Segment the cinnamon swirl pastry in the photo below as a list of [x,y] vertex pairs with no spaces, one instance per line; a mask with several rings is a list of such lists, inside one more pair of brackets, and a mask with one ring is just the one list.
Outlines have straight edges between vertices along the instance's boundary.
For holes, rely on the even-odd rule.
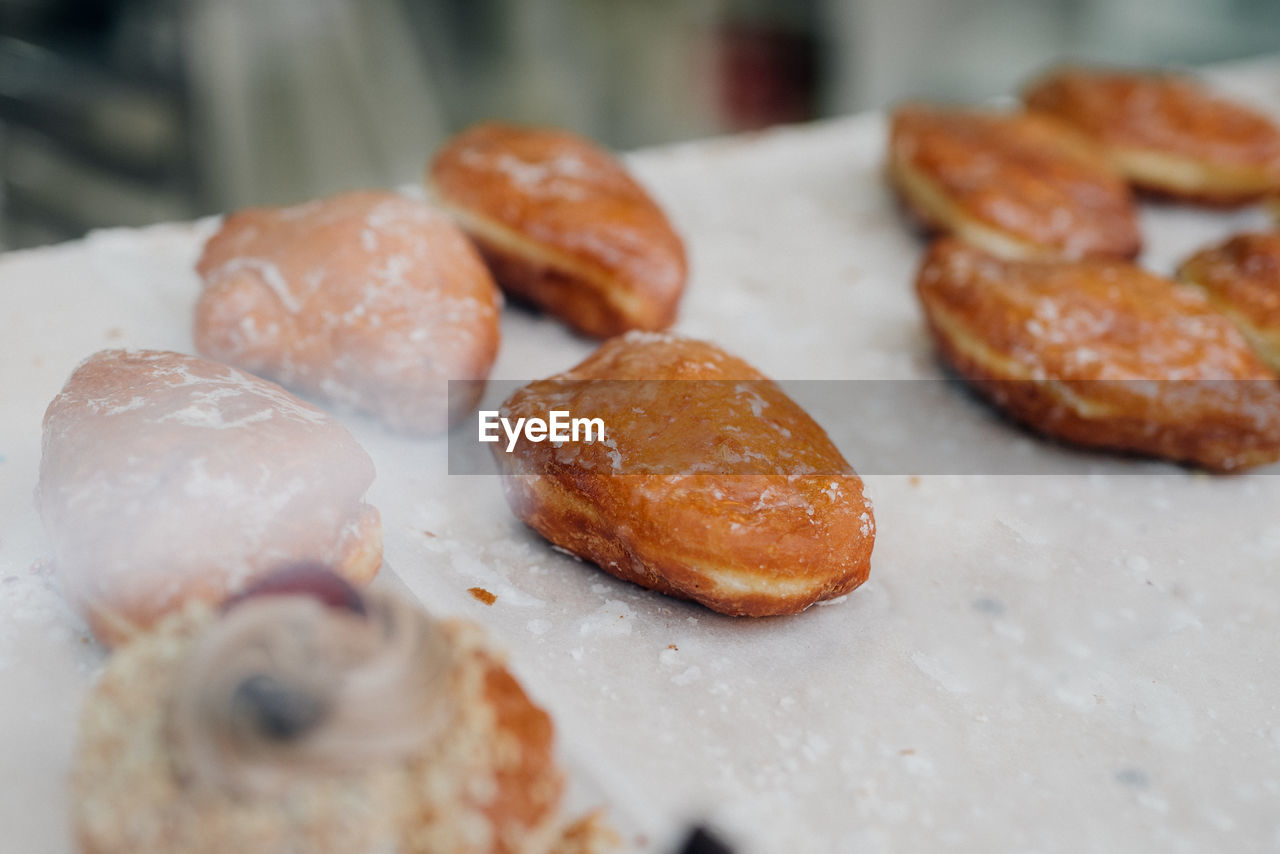
[[553,726],[545,713],[532,704],[475,626],[433,620],[404,600],[371,591],[361,596],[334,575],[304,566],[233,602],[220,614],[197,602],[114,655],[84,707],[72,779],[76,837],[87,854],[134,854],[283,851],[316,854],[545,854],[555,850],[565,828],[558,814],[564,779],[552,758]]

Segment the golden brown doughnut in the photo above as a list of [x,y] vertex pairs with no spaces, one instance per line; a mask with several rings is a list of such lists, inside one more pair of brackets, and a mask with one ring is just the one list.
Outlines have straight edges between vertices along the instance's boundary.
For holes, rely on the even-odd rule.
[[661,209],[613,156],[584,138],[562,131],[489,123],[470,128],[447,143],[430,162],[427,180],[438,201],[474,239],[504,290],[541,308],[588,336],[605,337],[632,329],[659,330],[672,324],[686,280],[685,247]]
[[1273,370],[1280,370],[1280,232],[1238,234],[1221,244],[1200,250],[1185,261],[1178,271],[1180,278],[1203,289],[1211,303],[1230,318]]
[[455,393],[455,412],[449,413],[448,380],[473,380],[476,400],[497,354],[501,297],[481,259],[462,233],[449,220],[422,203],[389,192],[361,190],[290,207],[249,209],[229,216],[206,246],[197,268],[206,285],[196,308],[195,339],[199,353],[280,382],[293,390],[376,415],[394,428],[413,433],[439,432],[471,407]]
[[889,178],[909,208],[931,229],[949,232],[992,253],[1009,258],[1071,258],[1101,256],[1134,257],[1142,246],[1131,192],[1100,149],[1077,132],[1056,120],[1031,114],[910,104],[895,109],[891,117]]
[[1033,82],[1023,95],[1028,108],[1053,115],[1074,125],[1103,145],[1116,165],[1136,187],[1172,197],[1218,205],[1233,205],[1249,202],[1280,188],[1280,128],[1263,114],[1213,93],[1187,77],[1171,74],[1063,67]]
[[191,598],[218,603],[251,580],[286,563],[305,559],[324,562],[358,585],[372,580],[381,563],[382,532],[379,513],[362,500],[375,475],[372,460],[337,421],[276,385],[225,365],[172,352],[111,350],[98,353],[80,364],[45,413],[37,504],[54,549],[54,563],[70,596],[83,608],[96,636],[108,645],[121,642]]
[[504,418],[545,417],[552,407],[604,420],[606,440],[593,443],[520,442],[510,454],[496,444],[507,499],[516,515],[548,540],[620,578],[733,615],[761,616],[799,612],[816,602],[848,593],[867,579],[874,536],[874,517],[860,480],[818,424],[760,372],[711,344],[659,334],[634,332],[608,341],[574,369],[517,390],[501,408]]
[[220,615],[195,602],[115,653],[83,707],[72,779],[74,829],[82,851],[88,854],[186,854],[275,851],[314,854],[439,854],[550,854],[564,829],[559,810],[565,778],[553,759],[553,726],[547,714],[532,703],[478,628],[458,621],[437,622],[397,597],[369,592],[351,605],[286,590],[245,599]]
[[1049,262],[1006,262],[949,238],[932,246],[918,273],[917,289],[931,333],[945,361],[1009,416],[1044,434],[1082,445],[1141,453],[1221,471],[1239,470],[1280,459],[1280,385],[1227,318],[1215,311],[1200,292],[1119,261]]

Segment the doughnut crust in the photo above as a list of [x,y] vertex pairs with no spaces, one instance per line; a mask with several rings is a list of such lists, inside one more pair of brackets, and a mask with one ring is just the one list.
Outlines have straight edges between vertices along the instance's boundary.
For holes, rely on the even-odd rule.
[[427,182],[437,200],[476,242],[503,290],[544,310],[583,334],[603,338],[633,329],[660,330],[672,324],[688,270],[683,243],[660,208],[615,157],[584,138],[558,130],[489,123],[470,128],[447,143],[429,164]]
[[508,502],[517,516],[548,540],[620,578],[731,615],[761,616],[798,613],[816,602],[846,594],[867,580],[874,537],[874,518],[861,481],[824,432],[798,405],[755,369],[711,344],[659,334],[634,332],[607,342],[575,369],[519,389],[502,407],[503,417],[545,417],[551,408],[604,420],[605,440],[562,444],[522,442],[510,453],[495,444]]
[[462,233],[447,219],[425,204],[389,192],[360,190],[291,207],[248,209],[229,216],[206,246],[196,268],[206,283],[196,308],[194,339],[199,353],[277,381],[302,393],[375,415],[397,430],[418,434],[439,432],[471,407],[455,393],[456,412],[449,412],[448,380],[472,380],[477,401],[497,353],[501,297],[485,265]]
[[1000,410],[1041,433],[1073,443],[1161,457],[1218,471],[1240,470],[1280,459],[1280,385],[1233,325],[1196,290],[1117,261],[1019,262],[1000,260],[954,240],[944,239],[932,246],[918,273],[917,289],[930,330],[944,360]]
[[382,532],[379,513],[362,500],[375,475],[372,461],[340,423],[274,384],[224,365],[167,351],[102,351],[80,364],[45,412],[37,505],[53,545],[55,565],[71,598],[83,609],[96,636],[107,645],[122,642],[191,598],[218,603],[253,579],[286,563],[305,560],[326,562],[354,584],[368,583],[381,565]]
[[[406,754],[347,769],[288,774],[289,786],[248,796],[197,784],[183,773],[183,755],[173,735],[172,711],[195,647],[220,618],[196,602],[113,654],[83,707],[72,774],[73,822],[80,850],[86,854],[213,854],[275,851],[302,854],[438,854],[546,854],[554,849],[561,827],[558,809],[565,781],[552,756],[554,733],[550,717],[532,703],[478,627],[455,621],[439,623],[444,664],[423,662],[421,676],[441,698],[449,716],[416,748]],[[378,710],[369,709],[369,720],[377,720]]]
[[1064,123],[1039,115],[908,104],[895,109],[891,117],[889,178],[909,209],[932,230],[949,232],[998,256],[1014,258],[1134,257],[1142,244],[1130,190],[1097,146]]
[[1138,188],[1169,197],[1213,205],[1230,206],[1250,202],[1280,187],[1280,128],[1265,115],[1213,93],[1187,77],[1166,73],[1145,73],[1103,69],[1065,68],[1052,71],[1030,85],[1023,95],[1028,108],[1053,115],[1072,124],[1102,144],[1118,168]]
[[1185,261],[1178,270],[1180,279],[1203,289],[1211,303],[1230,318],[1273,370],[1280,370],[1280,233],[1260,232],[1237,235],[1218,245],[1200,250]]

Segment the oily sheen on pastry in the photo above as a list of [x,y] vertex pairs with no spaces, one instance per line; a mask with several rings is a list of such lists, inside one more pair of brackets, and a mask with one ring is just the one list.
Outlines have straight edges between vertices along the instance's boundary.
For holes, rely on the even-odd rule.
[[580,136],[557,130],[490,123],[470,128],[447,143],[430,162],[427,181],[438,201],[473,238],[504,290],[545,310],[583,334],[603,338],[632,329],[659,330],[672,324],[687,276],[684,246],[660,207],[612,155]]
[[298,566],[217,611],[195,602],[115,653],[83,706],[72,778],[75,835],[84,854],[293,852],[304,854],[550,854],[564,829],[558,812],[564,777],[553,759],[553,726],[547,714],[532,703],[477,627],[458,621],[435,621],[405,600],[372,591],[362,594],[322,569]]
[[340,423],[276,385],[222,364],[171,352],[111,350],[98,353],[80,364],[45,413],[37,505],[52,542],[55,566],[70,596],[82,607],[97,637],[108,644],[121,642],[192,598],[217,603],[255,578],[296,560],[324,561],[357,585],[371,580],[382,563],[380,514],[362,500],[375,475],[372,461]]
[[1167,73],[1063,67],[1033,82],[1023,95],[1029,109],[1051,114],[1076,126],[1104,146],[1119,169],[1139,188],[1177,198],[1221,205],[1233,205],[1252,201],[1280,188],[1280,128],[1264,114],[1216,94],[1188,77]]
[[521,442],[510,452],[493,445],[502,470],[506,497],[516,515],[545,538],[620,578],[733,615],[759,616],[796,613],[816,602],[848,593],[867,579],[874,538],[874,518],[861,481],[819,425],[760,372],[712,344],[660,334],[635,332],[610,340],[574,369],[517,390],[501,408],[504,418],[544,417],[551,408],[602,419],[606,438],[590,443]]
[[1258,232],[1237,235],[1218,245],[1200,250],[1185,261],[1179,269],[1180,278],[1203,289],[1211,303],[1233,320],[1258,353],[1273,370],[1280,370],[1280,232]]
[[1275,375],[1256,356],[1236,328],[1196,290],[1119,261],[1041,262],[1001,260],[948,238],[933,245],[918,272],[917,289],[931,333],[946,363],[1005,413],[1040,432],[1072,443],[1157,456],[1218,471],[1239,470],[1280,459],[1280,386]]
[[1133,257],[1142,244],[1130,190],[1099,147],[1068,126],[1046,116],[968,108],[951,108],[911,104],[896,108],[891,117],[889,176],[908,208],[933,230],[948,232],[999,256],[1017,258]]
[[[249,209],[229,216],[205,247],[197,268],[206,283],[196,308],[195,339],[199,353],[277,381],[295,391],[376,415],[393,428],[412,433],[439,432],[477,400],[497,354],[501,297],[486,267],[465,237],[449,220],[423,203],[388,192],[360,190],[291,207]],[[450,413],[449,380],[472,381],[472,400],[455,392]]]

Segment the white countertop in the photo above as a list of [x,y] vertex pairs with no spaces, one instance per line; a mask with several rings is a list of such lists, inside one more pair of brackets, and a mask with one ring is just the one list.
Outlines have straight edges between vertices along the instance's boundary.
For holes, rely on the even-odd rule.
[[[1276,469],[1220,479],[1161,464],[1082,455],[1078,474],[868,476],[879,528],[870,581],[845,599],[790,618],[734,620],[630,586],[552,549],[511,517],[495,477],[446,475],[444,441],[394,437],[362,418],[342,416],[379,465],[370,499],[384,514],[387,565],[431,610],[481,620],[506,644],[526,685],[552,712],[584,801],[608,800],[621,825],[660,841],[686,820],[708,816],[747,852],[1126,851],[1243,851],[1280,847],[1280,478]],[[939,378],[911,287],[920,247],[881,182],[884,119],[867,115],[813,126],[637,153],[629,161],[666,206],[689,243],[693,274],[676,331],[715,341],[778,379]],[[6,851],[63,852],[69,849],[65,782],[79,701],[104,656],[60,599],[34,502],[42,411],[80,359],[105,346],[193,349],[189,325],[199,283],[191,267],[212,223],[97,232],[75,243],[0,258],[0,756],[0,822]],[[1143,209],[1147,265],[1162,273],[1204,243],[1268,222],[1258,209],[1226,214],[1152,205]],[[593,349],[552,322],[508,308],[495,378],[530,380],[567,368]],[[1263,61],[1219,71],[1221,85],[1280,113],[1280,63]],[[1036,455],[1062,452],[992,420],[989,437]],[[976,406],[958,393],[940,397],[932,430]],[[474,585],[497,594],[488,608],[465,592]],[[920,423],[886,423],[909,440]]]

